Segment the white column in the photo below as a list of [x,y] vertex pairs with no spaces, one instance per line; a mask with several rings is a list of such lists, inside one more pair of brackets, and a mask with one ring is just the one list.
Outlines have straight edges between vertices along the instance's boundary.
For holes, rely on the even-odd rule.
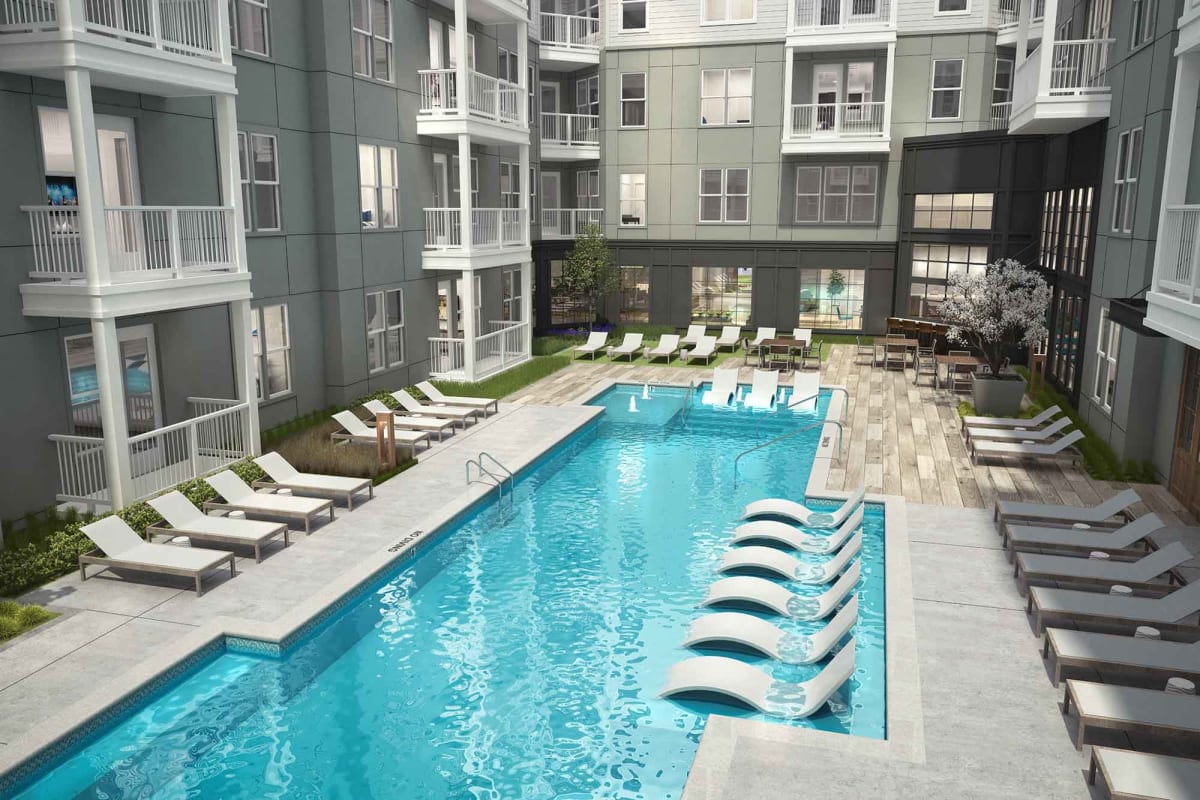
[[122,359],[116,329],[115,318],[91,319],[92,338],[95,358],[99,398],[98,402],[103,435],[103,452],[112,509],[116,510],[134,502],[128,442],[128,431]]
[[470,136],[466,134],[458,134],[458,141],[459,161],[458,180],[459,186],[460,244],[464,252],[469,254],[473,248],[473,209],[471,189],[472,174]]
[[528,261],[521,264],[520,281],[520,290],[523,301],[521,311],[521,319],[527,328],[525,334],[526,355],[531,355],[532,328],[534,300],[532,293],[532,277],[533,263]]
[[1028,42],[1032,0],[1019,0],[1019,11],[1016,48],[1016,58],[1014,66],[1014,81],[1016,68],[1020,66],[1027,58]]
[[245,431],[247,451],[254,456],[260,454],[259,415],[258,401],[255,390],[257,365],[253,356],[253,344],[250,334],[252,323],[250,299],[235,300],[229,304],[230,324],[236,399],[248,403]]
[[1056,37],[1058,4],[1057,0],[1048,0],[1045,4],[1044,17],[1042,23],[1042,37],[1039,45],[1042,52],[1039,62],[1038,89],[1038,97],[1049,95],[1054,57],[1054,45]]
[[460,314],[462,321],[462,334],[464,341],[464,379],[468,382],[474,382],[476,370],[475,356],[475,340],[479,333],[476,327],[475,312],[476,304],[474,274],[469,270],[464,270],[461,275],[461,287],[460,292],[462,307]]
[[1159,260],[1165,249],[1164,242],[1168,206],[1185,204],[1192,144],[1195,131],[1197,103],[1200,98],[1200,52],[1190,51],[1178,57],[1172,109],[1169,124],[1169,134],[1164,163],[1162,201],[1159,215],[1157,240],[1160,244],[1156,251],[1153,279],[1153,290],[1158,292],[1161,269]]
[[523,229],[523,246],[530,246],[530,228],[532,220],[532,213],[529,201],[529,187],[524,185],[531,180],[530,173],[530,146],[526,144],[520,144],[519,151],[520,185],[523,189],[520,193],[520,207],[525,214]]
[[218,95],[214,97],[215,115],[215,129],[218,157],[218,174],[221,205],[235,208],[227,231],[231,240],[231,251],[238,272],[248,272],[248,262],[245,240],[243,199],[241,193],[236,110],[236,101],[233,95]]
[[520,110],[521,128],[528,129],[530,124],[529,113],[528,91],[533,87],[526,86],[529,80],[528,73],[528,22],[523,20],[517,23],[517,37],[519,74],[517,83],[522,87],[522,93],[520,99]]
[[[794,134],[792,120],[793,74],[794,68],[794,48],[785,45],[784,95],[783,100],[783,134],[785,139],[790,137]],[[789,7],[793,7],[795,2],[789,2]],[[794,9],[788,13],[794,15]]]
[[55,4],[55,12],[60,38],[64,40],[74,39],[76,35],[84,30],[84,24],[86,20],[83,0],[58,0]]
[[895,63],[895,42],[888,43],[886,64],[885,105],[883,119],[883,133],[885,137],[890,135],[893,104]]
[[457,114],[464,117],[468,116],[469,100],[471,88],[470,83],[468,56],[468,27],[469,23],[466,0],[455,0],[454,4],[455,20],[455,32],[454,41],[449,44],[454,49],[456,61],[455,74],[456,90]]
[[78,204],[79,230],[81,249],[88,287],[94,287],[110,284],[110,267],[108,257],[108,243],[96,126],[92,100],[90,74],[87,70],[67,68],[64,75],[68,104],[68,112]]

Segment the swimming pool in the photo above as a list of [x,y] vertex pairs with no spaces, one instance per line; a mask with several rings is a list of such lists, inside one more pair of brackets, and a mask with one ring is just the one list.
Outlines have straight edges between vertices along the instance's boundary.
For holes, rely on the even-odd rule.
[[[706,408],[684,390],[658,388],[644,401],[641,387],[616,386],[593,401],[607,409],[599,422],[560,446],[526,473],[509,501],[487,503],[448,529],[437,542],[408,559],[278,659],[227,651],[40,778],[22,797],[254,797],[541,798],[659,800],[678,798],[709,712],[761,719],[762,715],[723,704],[658,699],[668,667],[694,653],[678,646],[710,582],[743,503],[766,495],[801,496],[818,442],[819,427],[743,458],[735,492],[732,465],[736,452],[824,417],[829,398],[823,395],[815,415]],[[864,530],[856,676],[846,705],[791,724],[878,738],[884,735],[883,511],[869,507]],[[802,680],[817,670],[738,655],[785,680]],[[809,632],[822,624],[783,621],[788,630]],[[811,595],[817,587],[788,586]]]

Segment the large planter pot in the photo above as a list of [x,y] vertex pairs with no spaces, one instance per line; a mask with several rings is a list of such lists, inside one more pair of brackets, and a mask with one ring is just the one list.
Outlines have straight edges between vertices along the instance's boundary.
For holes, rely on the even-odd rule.
[[993,415],[1009,417],[1014,416],[1019,412],[1026,387],[1026,381],[1022,378],[1015,376],[1003,379],[973,375],[972,380],[973,400],[977,415]]

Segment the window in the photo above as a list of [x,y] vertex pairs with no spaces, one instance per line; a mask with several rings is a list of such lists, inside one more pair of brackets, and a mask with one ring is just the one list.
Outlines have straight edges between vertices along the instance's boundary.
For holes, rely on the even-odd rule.
[[[456,31],[455,26],[451,25],[448,28],[448,40],[450,44],[448,52],[448,67],[452,69],[457,66],[456,35]],[[472,71],[476,69],[476,43],[474,34],[467,32],[467,55],[468,69]]]
[[993,221],[994,195],[989,193],[960,194],[919,194],[914,197],[914,211],[913,228],[918,229],[960,229],[991,230]]
[[727,169],[700,169],[700,211],[699,218],[701,222],[748,222],[749,184],[749,170],[745,168],[729,168]]
[[692,306],[691,321],[709,324],[745,325],[748,321],[751,307],[752,269],[747,267],[724,268],[720,267],[692,267]]
[[933,71],[931,95],[930,119],[960,119],[964,63],[963,59],[938,59],[933,61]]
[[397,153],[395,148],[372,145],[359,145],[360,192],[361,202],[361,225],[363,229],[396,228],[398,224],[398,184]]
[[366,293],[366,326],[368,371],[373,373],[400,365],[404,362],[403,317],[403,289],[393,289],[382,291],[374,291]]
[[562,285],[563,260],[550,261],[550,326],[567,326],[579,324],[589,324],[594,316],[590,303],[590,299],[584,296],[567,292]]
[[862,329],[862,310],[865,294],[866,270],[818,269],[801,269],[800,274],[800,292],[798,326],[810,328],[839,329]]
[[[479,169],[479,163],[477,158],[471,157],[471,172],[470,179],[472,208],[478,207],[480,198]],[[450,191],[454,196],[453,203],[456,207],[460,205],[459,161],[459,156],[452,156],[450,171]]]
[[598,87],[598,75],[594,75],[576,80],[576,113],[583,115],[589,115],[598,116],[600,112],[600,105]]
[[936,6],[935,14],[960,14],[969,12],[969,0],[935,0]]
[[1114,182],[1112,228],[1114,232],[1131,232],[1133,227],[1137,195],[1137,184],[1140,172],[1140,165],[1142,150],[1142,128],[1138,127],[1120,134],[1118,140]]
[[1058,383],[1069,392],[1074,390],[1077,371],[1079,348],[1082,339],[1084,299],[1063,288],[1056,288],[1053,295],[1051,312],[1053,319],[1050,334],[1047,359],[1047,373],[1053,376]]
[[1011,102],[1013,81],[1014,63],[1013,59],[1003,58],[996,58],[992,102],[994,104],[1001,104]]
[[621,127],[644,127],[646,123],[646,73],[621,73]]
[[508,50],[503,47],[498,47],[498,58],[497,69],[498,77],[511,83],[519,85],[519,67],[518,54]]
[[515,209],[520,207],[520,164],[501,161],[500,166],[500,192],[501,208]]
[[599,170],[581,170],[576,172],[576,209],[596,209],[600,208]]
[[1096,402],[1107,412],[1111,413],[1114,394],[1120,345],[1121,327],[1110,320],[1108,307],[1101,310],[1099,332],[1097,343],[1097,368],[1094,395]]
[[238,132],[240,174],[244,222],[247,231],[280,231],[280,190],[277,139],[274,135]]
[[632,31],[644,31],[648,29],[648,0],[620,0],[621,23],[620,30],[625,32]]
[[644,226],[646,211],[646,186],[644,173],[625,173],[620,175],[620,226]]
[[755,17],[755,0],[700,0],[702,7],[702,23],[717,23],[752,22]]
[[795,192],[795,222],[800,223],[837,223],[874,224],[877,212],[878,165],[848,165],[810,166],[797,166]]
[[619,321],[623,323],[649,324],[649,285],[648,270],[641,266],[622,266],[619,271],[620,303],[618,314]]
[[702,70],[701,79],[701,115],[700,122],[702,126],[737,125],[751,124],[753,68],[748,68]]
[[502,321],[521,321],[522,309],[521,282],[521,269],[504,269],[501,274],[502,282]]
[[1154,35],[1155,13],[1156,2],[1152,0],[1132,0],[1131,37],[1131,49],[1136,48],[1152,40]]
[[291,389],[290,356],[290,337],[288,319],[288,308],[286,303],[251,309],[251,330],[252,350],[256,365],[256,397],[260,400],[271,399],[289,393]]
[[537,209],[537,205],[536,201],[537,197],[536,192],[537,181],[536,176],[536,168],[533,166],[529,166],[529,197],[530,221],[532,223]]
[[264,56],[270,56],[268,0],[229,0],[229,16],[231,39],[231,46],[242,51]]
[[351,0],[352,20],[354,74],[391,82],[392,78],[391,62],[392,52],[391,0]]
[[939,315],[940,304],[944,301],[949,280],[952,275],[973,275],[986,271],[988,263],[988,247],[983,245],[913,244],[911,273],[909,314],[920,317],[935,317]]

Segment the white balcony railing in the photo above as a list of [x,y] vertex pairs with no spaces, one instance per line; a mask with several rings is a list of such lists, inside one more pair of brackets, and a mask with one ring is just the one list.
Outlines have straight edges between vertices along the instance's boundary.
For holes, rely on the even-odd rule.
[[583,233],[590,227],[596,227],[602,225],[603,210],[598,208],[572,209],[544,209],[541,213],[541,234],[543,238],[574,238]]
[[597,146],[599,142],[599,115],[591,115],[542,112],[541,117],[541,137],[543,144],[555,144],[565,146]]
[[82,0],[0,0],[0,33],[24,33],[55,30],[59,27],[59,6],[69,3],[78,3],[73,7],[82,11],[82,27],[86,31],[168,52],[217,61],[224,60],[222,39],[220,6],[225,0]]
[[989,130],[1007,130],[1011,111],[1012,104],[1010,100],[1009,102],[992,103],[990,112],[989,125]]
[[542,44],[568,48],[591,49],[599,49],[599,19],[591,17],[542,12],[540,26]]
[[1155,290],[1180,295],[1189,302],[1196,302],[1198,289],[1200,289],[1200,249],[1200,205],[1168,206],[1163,216],[1161,236],[1159,240],[1155,269]]
[[862,103],[808,104],[791,105],[789,136],[793,138],[880,138],[885,135],[884,122],[886,103],[882,101]]
[[473,369],[468,370],[465,341],[461,338],[433,337],[429,338],[430,350],[430,372],[433,377],[456,380],[478,380],[502,371],[530,359],[530,327],[527,322],[513,321],[489,321],[490,332],[475,338],[475,355]]
[[1092,39],[1085,40],[1057,41],[1053,43],[1053,56],[1050,68],[1050,94],[1055,95],[1092,94],[1110,91],[1107,73],[1109,52],[1114,39]]
[[898,0],[795,0],[795,16],[794,29],[801,31],[810,32],[871,26],[877,27],[891,24],[891,3]]
[[1019,19],[1019,12],[1020,0],[999,0],[998,11],[1000,26],[1014,25],[1018,23]]
[[[527,245],[528,222],[526,209],[516,208],[490,209],[478,208],[471,211],[471,220],[469,245],[471,249],[484,250]],[[425,208],[425,246],[430,249],[445,250],[466,250],[462,228],[462,211],[458,208]]]
[[[508,124],[520,124],[524,90],[520,85],[471,70],[469,74],[469,92],[466,111],[470,116]],[[457,83],[457,72],[453,69],[429,69],[419,71],[421,91],[420,113],[431,115],[459,115],[463,113]]]
[[[237,240],[235,210],[231,207],[190,207],[122,206],[105,208],[109,268],[114,280],[160,279],[179,276],[188,271],[212,270],[238,271],[233,243]],[[67,281],[83,277],[84,269],[77,207],[47,206],[25,206],[20,209],[29,215],[33,242],[34,265],[33,278]]]

